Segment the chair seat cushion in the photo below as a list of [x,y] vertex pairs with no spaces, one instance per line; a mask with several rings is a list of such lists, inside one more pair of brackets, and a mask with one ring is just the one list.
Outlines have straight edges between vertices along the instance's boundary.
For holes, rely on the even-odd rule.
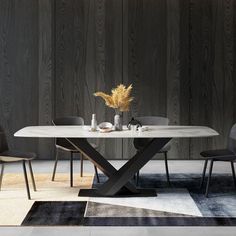
[[[236,159],[236,158],[235,154],[231,151],[227,149],[218,149],[214,150],[207,150],[200,153],[203,157],[213,158],[217,160],[219,157],[219,160],[232,160]],[[233,156],[231,157],[228,156]],[[223,157],[224,156],[226,157]]]
[[36,154],[31,152],[26,152],[11,150],[10,150],[0,153],[0,161],[5,162],[15,162],[25,160],[31,160],[36,158]]

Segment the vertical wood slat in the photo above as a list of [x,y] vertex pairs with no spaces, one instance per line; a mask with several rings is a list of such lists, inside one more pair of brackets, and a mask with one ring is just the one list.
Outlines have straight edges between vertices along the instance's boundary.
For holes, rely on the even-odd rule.
[[14,132],[27,125],[36,125],[38,122],[38,89],[36,85],[38,76],[37,72],[38,62],[38,39],[37,35],[38,29],[38,6],[37,1],[29,1],[25,0],[21,1],[4,1],[0,1],[0,72],[0,76],[1,114],[0,120],[7,134],[10,147],[23,149],[32,151],[37,150],[37,141],[33,140],[17,139],[13,137]]
[[[179,59],[180,63],[179,67],[180,73],[179,78],[180,76],[180,86],[179,95],[180,111],[179,124],[190,124],[190,26],[189,28],[190,20],[190,11],[189,13],[190,5],[189,0],[179,0],[180,16],[179,34],[180,46]],[[190,154],[189,156],[190,150],[189,139],[180,139],[178,147],[179,151],[179,156],[176,158],[183,159],[190,159]]]
[[73,42],[74,35],[73,30],[73,6],[72,1],[56,1],[55,4],[56,11],[55,28],[56,37],[55,56],[55,63],[56,68],[55,81],[55,116],[57,117],[69,115],[74,115],[70,113],[72,113],[74,105],[74,100],[73,93],[74,89],[73,78],[74,66],[73,61],[74,57],[73,50],[74,45]]
[[[180,34],[180,2],[177,0],[168,0],[167,3],[167,60],[166,65],[167,97],[167,104],[166,102],[167,110],[167,115],[166,115],[169,119],[171,125],[178,125],[180,122],[180,85],[181,87],[180,80]],[[171,149],[168,155],[174,158],[181,156],[179,152],[179,140],[175,139],[171,141]]]
[[[191,125],[202,125],[211,126],[212,122],[212,83],[213,73],[212,69],[213,55],[213,51],[212,46],[214,45],[214,41],[212,41],[212,1],[206,0],[208,1],[190,0],[191,7],[190,12],[191,20],[190,25],[191,23],[192,30],[190,31],[191,37],[191,47],[190,51],[191,55],[190,66],[191,73],[190,74],[191,82],[190,121]],[[212,139],[190,139],[190,159],[199,158],[199,151],[202,150],[210,149],[211,145]]]
[[215,58],[213,66],[214,73],[213,84],[213,94],[212,92],[213,99],[213,127],[218,130],[221,135],[219,137],[215,138],[213,144],[214,148],[222,148],[226,146],[227,142],[227,138],[230,128],[235,121],[234,112],[235,114],[235,92],[234,88],[235,84],[235,77],[233,74],[233,50],[235,41],[235,37],[233,33],[235,32],[235,24],[233,24],[233,1],[224,1],[219,0],[214,4],[213,19],[215,23],[215,30],[214,34],[215,44],[214,52],[215,54]]
[[14,44],[12,44],[12,30],[14,26],[14,3],[11,1],[0,1],[0,23],[1,21],[0,28],[0,93],[1,97],[0,116],[1,125],[2,125],[6,132],[8,137],[8,142],[13,146],[13,141],[10,137],[10,133],[12,132],[12,128],[11,115],[13,107],[13,88],[14,80],[12,68],[12,59],[10,54],[10,50]]
[[222,32],[223,26],[223,9],[222,0],[217,0],[213,6],[213,12],[214,32],[213,36],[215,40],[214,48],[214,52],[215,56],[213,67],[214,72],[212,92],[213,111],[213,126],[221,135],[213,140],[213,146],[216,147],[222,148],[224,146],[225,138],[222,134],[224,133],[223,104],[224,88],[223,69],[222,64],[223,66],[223,49],[222,45],[223,41],[223,36]]
[[[39,91],[38,102],[38,108],[39,112],[38,124],[41,125],[50,125],[53,118],[54,94],[53,65],[53,53],[52,49],[53,43],[53,14],[54,0],[41,0],[37,3],[39,3],[39,35],[38,39],[39,51],[38,74],[38,87]],[[39,139],[38,144],[38,155],[43,159],[51,159],[54,155],[53,148],[54,144],[53,140],[47,139]]]
[[[105,65],[105,91],[111,91],[111,89],[122,83],[122,1],[112,0],[106,0],[105,5],[106,10],[105,15],[105,50],[106,54]],[[122,140],[118,139],[117,140],[113,139],[114,140],[105,140],[105,156],[108,158],[117,159],[121,159],[123,154],[122,151]],[[114,118],[115,112],[113,109],[105,107],[105,115],[104,120],[100,120],[102,121],[107,120],[114,124]],[[96,112],[99,113],[99,110]]]
[[[233,8],[234,0],[224,0],[223,3],[224,16],[223,18],[224,22],[223,27],[223,48],[224,52],[223,57],[224,65],[223,63],[224,73],[224,98],[223,96],[224,104],[224,109],[223,113],[224,123],[224,130],[223,137],[227,137],[229,134],[230,129],[235,121],[234,120],[234,96],[235,92],[234,88],[235,80],[236,79],[233,75],[233,59],[234,37],[234,24],[233,26],[234,15]],[[224,140],[224,144],[226,147],[227,143],[227,139]]]
[[[85,31],[84,26],[84,1],[75,1],[71,0],[67,1],[59,0],[61,1],[55,1],[55,43],[54,47],[55,53],[55,80],[54,84],[55,90],[54,100],[55,106],[54,118],[66,116],[79,116],[83,117],[83,85],[84,73],[83,69],[84,53],[84,35]],[[60,152],[58,156],[64,158],[69,155],[67,152]],[[78,84],[80,81],[80,87]]]
[[[95,71],[95,76],[92,78],[95,79],[94,84],[94,90],[90,91],[91,96],[93,96],[93,92],[97,90],[100,91],[107,91],[106,78],[106,62],[107,64],[106,57],[106,34],[105,30],[106,22],[106,0],[97,0],[99,1],[95,1],[95,13],[94,11],[95,17],[94,21],[95,27],[95,39],[94,43],[95,57],[95,65],[94,63]],[[95,112],[97,115],[98,123],[99,123],[105,119],[106,112],[106,108],[103,101],[102,102],[99,98],[95,99],[94,97],[94,104]],[[104,155],[106,155],[106,140],[98,140],[98,144],[100,149],[100,152]],[[91,118],[91,113],[90,116]]]

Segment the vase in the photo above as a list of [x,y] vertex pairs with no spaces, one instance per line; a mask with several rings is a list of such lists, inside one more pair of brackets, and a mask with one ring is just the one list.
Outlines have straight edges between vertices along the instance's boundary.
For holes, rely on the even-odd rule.
[[116,131],[122,131],[122,116],[120,114],[116,114],[114,117],[114,127]]

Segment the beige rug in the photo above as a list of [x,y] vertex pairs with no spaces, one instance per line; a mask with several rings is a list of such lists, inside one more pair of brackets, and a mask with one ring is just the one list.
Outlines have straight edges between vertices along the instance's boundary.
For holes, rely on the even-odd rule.
[[78,197],[78,193],[80,188],[91,188],[93,180],[93,175],[85,173],[83,178],[80,177],[79,174],[74,174],[74,188],[69,187],[69,174],[57,174],[54,182],[51,181],[51,174],[35,174],[35,178],[37,190],[38,191],[34,192],[31,182],[30,176],[28,176],[30,185],[31,195],[32,200],[28,200],[24,180],[23,173],[15,173],[8,174],[6,173],[3,178],[2,189],[0,193],[0,225],[21,225],[21,223],[35,201],[85,201],[89,199],[85,197]]

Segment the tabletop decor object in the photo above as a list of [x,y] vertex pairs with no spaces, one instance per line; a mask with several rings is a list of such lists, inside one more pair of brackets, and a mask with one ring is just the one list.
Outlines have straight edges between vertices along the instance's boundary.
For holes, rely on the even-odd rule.
[[92,114],[91,127],[91,131],[93,131],[93,132],[97,130],[97,125],[96,114]]
[[105,104],[109,107],[115,109],[116,116],[115,114],[114,119],[114,126],[115,130],[120,131],[122,130],[122,112],[124,112],[129,111],[130,107],[130,104],[133,99],[134,98],[130,96],[131,94],[132,88],[132,84],[130,85],[126,88],[126,86],[122,84],[120,84],[115,88],[111,90],[111,95],[109,95],[103,92],[98,92],[94,93],[94,95],[102,98],[105,100]]
[[109,122],[102,122],[98,127],[100,132],[104,133],[111,132],[113,127],[113,125]]
[[135,126],[136,126],[136,128],[142,127],[142,124],[137,120],[133,118],[135,117],[132,117],[132,118],[129,122],[127,126],[129,130],[132,130],[132,127]]

